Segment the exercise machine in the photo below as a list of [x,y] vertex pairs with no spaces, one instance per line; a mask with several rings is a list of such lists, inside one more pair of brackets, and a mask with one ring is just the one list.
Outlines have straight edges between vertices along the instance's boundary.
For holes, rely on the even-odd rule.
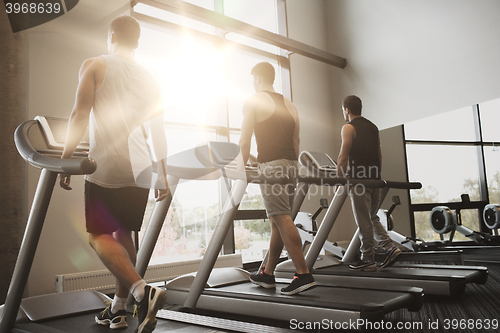
[[81,175],[93,173],[97,167],[95,161],[88,158],[85,152],[88,148],[88,144],[82,141],[78,146],[73,159],[67,160],[60,159],[64,141],[60,138],[65,136],[67,121],[53,118],[37,117],[37,119],[23,123],[15,130],[15,142],[20,155],[32,166],[41,169],[41,173],[17,260],[5,303],[1,308],[0,333],[9,333],[16,322],[40,321],[58,317],[99,310],[104,308],[103,301],[107,299],[106,295],[93,291],[72,292],[44,295],[22,299],[25,286],[27,282],[43,226],[53,189],[59,173],[64,173],[74,175]]
[[[339,187],[329,208],[326,213],[315,237],[305,257],[307,265],[315,277],[317,283],[326,286],[341,283],[362,286],[369,288],[377,288],[381,286],[413,286],[421,288],[428,294],[449,295],[457,295],[463,293],[467,283],[477,283],[482,284],[486,282],[488,274],[487,267],[477,266],[435,265],[414,264],[396,265],[373,272],[349,271],[348,264],[356,261],[360,248],[359,230],[357,230],[350,243],[344,256],[339,264],[315,269],[313,267],[321,249],[328,236],[347,197],[349,191],[348,186],[354,187],[359,186],[382,189],[381,203],[385,197],[388,191],[393,188],[402,189],[416,189],[421,187],[420,183],[397,182],[380,180],[353,180],[349,179],[347,184]],[[275,272],[277,277],[288,278],[292,277],[294,273],[293,263],[289,260],[278,265]],[[312,157],[303,154],[299,161],[303,164],[314,166],[318,164],[303,159]],[[315,170],[319,173],[322,170]]]
[[[55,182],[59,173],[78,175],[88,174],[95,171],[97,163],[87,158],[88,140],[84,137],[71,160],[61,160],[60,157],[64,144],[67,127],[67,120],[40,116],[35,119],[21,124],[15,132],[15,142],[20,154],[29,164],[42,170],[20,251],[5,304],[0,307],[1,318],[0,333],[20,332],[57,333],[102,331],[108,329],[95,324],[94,315],[105,307],[105,301],[111,301],[106,295],[96,291],[63,292],[26,298],[22,298],[38,243]],[[162,201],[155,204],[149,224],[138,252],[136,268],[140,275],[144,276],[156,242],[177,186],[182,177],[189,179],[219,179],[222,175],[220,168],[207,167],[199,168],[189,168],[192,165],[200,165],[199,159],[205,159],[208,154],[218,154],[218,160],[224,162],[225,156],[219,154],[228,150],[210,149],[219,143],[212,143],[169,157],[168,176],[170,195]],[[186,319],[167,310],[162,310],[161,316],[165,319],[192,323],[200,319],[195,316]],[[221,327],[217,319],[204,316],[203,321],[205,326]],[[280,331],[261,325],[249,325],[249,328],[266,331]],[[222,324],[231,327],[241,327],[241,323],[226,320]],[[238,178],[242,174],[233,172],[232,178]],[[197,171],[186,175],[186,168]],[[123,332],[131,332],[136,328],[130,327]],[[233,144],[230,149],[240,151]],[[226,162],[234,162],[232,158]]]
[[[395,208],[401,204],[399,196],[392,196],[392,204],[389,210],[379,209],[377,213],[381,223],[386,229],[393,242],[400,244],[403,251],[398,260],[400,262],[444,262],[462,265],[464,264],[464,258],[463,251],[451,249],[438,251],[424,250],[422,248],[423,240],[403,235],[394,230],[394,221],[392,214]],[[384,261],[386,254],[379,251],[375,255],[375,260],[378,262]]]
[[[334,287],[330,286],[326,287],[321,286],[298,295],[288,296],[279,293],[279,289],[292,279],[277,280],[277,289],[265,289],[255,285],[249,281],[250,273],[238,268],[214,269],[214,263],[220,251],[224,239],[231,225],[248,182],[259,183],[265,182],[269,184],[286,183],[290,180],[270,176],[264,177],[251,177],[247,170],[247,179],[233,177],[230,164],[223,166],[215,157],[207,165],[223,168],[225,174],[232,182],[231,191],[199,268],[198,272],[181,276],[167,283],[167,303],[181,306],[184,309],[199,310],[211,310],[234,314],[279,320],[320,321],[326,318],[335,321],[343,321],[363,319],[380,320],[385,314],[401,308],[406,308],[413,311],[419,310],[422,304],[422,289],[403,286],[389,289],[384,287],[377,289],[356,286],[346,287],[341,283]],[[297,174],[302,184],[328,184],[332,186],[346,184],[346,178],[322,178],[312,174],[301,168]],[[211,154],[212,158],[218,154]]]
[[[468,244],[487,245],[500,245],[500,238],[483,232],[473,231],[462,224],[461,207],[457,208],[454,215],[448,206],[437,206],[432,209],[430,216],[430,225],[433,230],[440,235],[440,239],[444,246],[453,245],[453,239],[456,232],[460,233],[471,240]],[[494,215],[495,210],[490,206],[487,210],[485,206],[484,212],[485,220],[487,226],[492,226],[495,231],[495,224]],[[462,205],[466,206],[470,201],[469,195],[465,194],[461,194]],[[445,240],[443,235],[450,233],[449,239]],[[464,245],[468,243],[460,242],[460,245]]]
[[[462,195],[462,202],[450,204],[446,206],[441,205],[433,208],[430,215],[430,220],[431,228],[439,234],[441,240],[427,242],[423,241],[418,243],[418,251],[433,251],[437,252],[450,251],[459,251],[463,253],[464,262],[485,263],[500,263],[500,236],[498,236],[498,229],[500,218],[498,205],[494,204],[488,204],[484,206],[482,217],[485,225],[493,234],[482,232],[473,231],[462,224],[461,210],[470,207],[474,203],[470,203],[468,195]],[[466,241],[457,241],[453,239],[457,231],[470,239]],[[444,239],[444,235],[450,233],[448,239]],[[452,207],[456,210],[453,213]],[[477,208],[476,205],[471,207]]]
[[[294,223],[298,230],[302,241],[302,246],[304,254],[308,247],[313,241],[314,237],[317,233],[318,228],[316,219],[319,215],[324,209],[328,208],[327,199],[323,197],[320,201],[320,206],[316,212],[312,214],[305,212],[299,212],[295,218]],[[324,245],[323,244],[323,249],[338,258],[342,258],[346,250],[338,245],[339,244],[326,241]]]
[[495,237],[499,236],[498,235],[498,228],[500,228],[500,205],[498,204],[490,204],[486,205],[483,211],[483,219],[486,226],[490,229],[491,229]]

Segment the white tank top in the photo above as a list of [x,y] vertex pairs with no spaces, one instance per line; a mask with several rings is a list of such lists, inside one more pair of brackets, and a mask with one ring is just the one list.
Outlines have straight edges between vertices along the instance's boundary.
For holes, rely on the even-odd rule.
[[106,71],[102,84],[96,92],[92,111],[90,115],[89,127],[90,149],[89,157],[97,161],[97,170],[92,174],[86,175],[85,179],[102,187],[117,188],[130,186],[150,188],[151,182],[151,177],[137,177],[140,172],[151,166],[151,159],[141,125],[163,111],[159,86],[151,74],[143,67],[136,63],[131,63],[113,55],[103,55],[106,62]]

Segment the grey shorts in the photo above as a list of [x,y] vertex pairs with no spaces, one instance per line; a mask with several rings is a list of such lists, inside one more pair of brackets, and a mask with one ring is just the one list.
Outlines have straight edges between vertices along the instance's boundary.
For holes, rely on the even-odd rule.
[[283,215],[291,215],[291,211],[293,206],[296,171],[297,173],[298,162],[293,160],[281,159],[259,164],[259,171],[264,174],[288,175],[292,183],[288,185],[283,185],[277,184],[273,185],[261,184],[260,186],[261,192],[268,217]]

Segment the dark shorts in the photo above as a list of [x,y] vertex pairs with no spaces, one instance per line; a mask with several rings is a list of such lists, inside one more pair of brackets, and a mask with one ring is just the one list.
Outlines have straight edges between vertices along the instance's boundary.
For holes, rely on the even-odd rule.
[[87,181],[85,183],[85,211],[87,232],[97,234],[110,234],[119,229],[135,231],[139,231],[141,227],[149,195],[149,189],[145,189],[136,187],[112,188],[105,188]]

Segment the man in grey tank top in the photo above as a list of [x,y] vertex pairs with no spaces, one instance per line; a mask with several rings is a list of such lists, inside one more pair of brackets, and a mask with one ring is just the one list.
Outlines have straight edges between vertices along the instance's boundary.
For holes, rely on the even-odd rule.
[[294,183],[288,186],[278,185],[261,185],[261,192],[271,225],[271,239],[269,249],[268,262],[261,271],[251,275],[250,281],[265,288],[276,288],[274,272],[284,245],[296,269],[296,273],[292,282],[286,287],[281,289],[282,294],[291,295],[313,288],[316,284],[312,275],[307,268],[301,246],[301,239],[291,217],[291,208],[293,204],[297,159],[299,152],[299,120],[296,108],[288,99],[274,91],[273,85],[275,77],[274,67],[270,63],[264,62],[258,64],[252,69],[253,83],[256,93],[245,101],[243,108],[244,117],[239,145],[241,149],[244,163],[249,159],[252,135],[255,131],[258,153],[259,169],[264,174],[276,172],[287,174]]
[[[166,141],[164,129],[162,100],[157,84],[148,72],[134,60],[134,51],[138,44],[140,33],[140,24],[130,16],[121,16],[112,21],[108,33],[109,55],[87,59],[81,66],[75,104],[70,117],[65,147],[61,158],[70,158],[85,132],[90,120],[90,157],[95,158],[98,168],[96,174],[86,178],[85,191],[85,214],[90,243],[103,263],[117,279],[115,296],[111,305],[95,317],[97,323],[115,329],[127,327],[126,301],[130,292],[138,304],[138,326],[136,333],[150,333],[156,328],[156,313],[166,303],[166,292],[162,289],[147,285],[134,268],[136,255],[131,233],[140,229],[148,197],[151,178],[145,182],[144,172],[137,171],[137,163],[145,159],[150,168],[153,152],[158,176],[154,188],[157,201],[165,199],[169,192],[166,177]],[[150,137],[154,146],[151,152],[141,153],[142,141]],[[60,174],[60,186],[71,191],[70,175]],[[141,184],[146,184],[147,188],[141,188]]]
[[[359,97],[351,95],[344,98],[342,106],[345,120],[350,122],[343,126],[341,133],[342,139],[341,149],[339,154],[337,172],[339,177],[362,179],[380,179],[381,164],[382,158],[381,153],[379,132],[377,127],[367,119],[361,116],[362,103]],[[374,259],[375,252],[374,248],[376,243],[375,237],[379,240],[380,246],[387,254],[386,258],[382,264],[382,268],[388,267],[394,263],[401,252],[393,243],[376,214],[380,203],[381,189],[365,188],[359,193],[359,189],[351,188],[350,195],[354,217],[359,229],[362,255],[361,260],[357,263],[349,266],[350,270],[367,271],[376,271],[376,265]],[[350,170],[347,169],[348,163]]]

